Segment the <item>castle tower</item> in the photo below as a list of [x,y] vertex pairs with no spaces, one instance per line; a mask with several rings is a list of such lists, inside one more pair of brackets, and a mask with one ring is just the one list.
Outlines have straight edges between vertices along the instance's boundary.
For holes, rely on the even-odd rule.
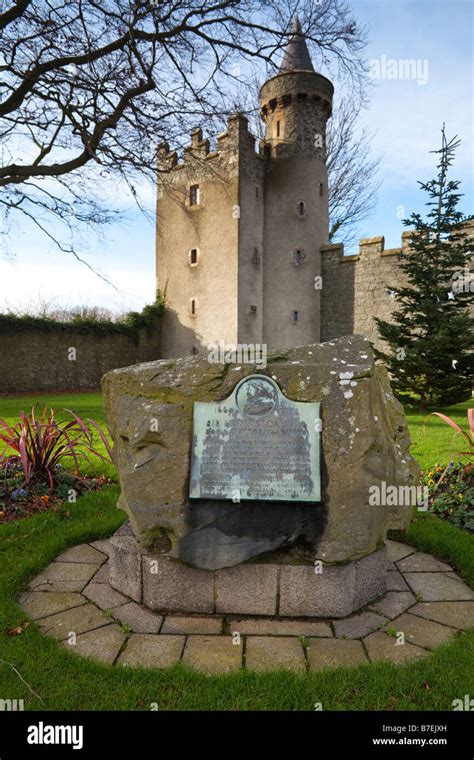
[[331,82],[314,70],[298,20],[295,20],[279,73],[264,84],[260,92],[261,115],[265,125],[265,150],[267,155],[265,181],[263,304],[263,337],[269,348],[284,348],[320,341],[320,279],[321,272],[320,247],[328,242],[328,185],[326,165],[326,123],[331,114],[333,89]]
[[210,344],[249,344],[266,343],[269,349],[284,348],[320,341],[320,290],[315,278],[320,276],[320,246],[328,242],[327,173],[325,163],[325,136],[326,122],[331,113],[333,88],[329,80],[314,71],[300,25],[296,20],[278,74],[267,81],[260,90],[261,115],[265,125],[265,137],[258,153],[246,118],[239,114],[229,117],[227,130],[217,137],[216,151],[212,151],[200,128],[194,130],[182,161],[165,144],[159,151],[159,174],[157,208],[157,287],[166,294],[166,308],[162,328],[162,356],[166,358],[207,351]]

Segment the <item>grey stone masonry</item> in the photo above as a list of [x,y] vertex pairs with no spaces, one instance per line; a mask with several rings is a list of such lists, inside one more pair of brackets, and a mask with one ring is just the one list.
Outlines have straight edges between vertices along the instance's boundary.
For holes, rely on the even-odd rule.
[[[284,565],[245,564],[240,575],[232,567],[232,573],[204,574],[198,583],[194,604],[211,607],[209,591],[215,592],[221,580],[220,603],[226,607],[259,609],[255,614],[176,612],[164,609],[153,611],[115,590],[102,576],[110,562],[95,565],[95,574],[81,592],[58,590],[58,584],[84,584],[91,571],[89,545],[83,545],[54,562],[32,581],[19,600],[21,607],[42,633],[56,640],[58,645],[73,655],[88,657],[110,666],[164,668],[180,663],[209,676],[246,669],[257,672],[284,670],[302,673],[344,666],[353,667],[383,660],[401,664],[427,656],[442,643],[449,647],[467,629],[474,627],[474,605],[469,587],[450,569],[431,570],[437,559],[417,552],[411,547],[389,541],[389,551],[392,562],[384,572],[385,551],[361,560],[361,566],[329,573],[333,587],[341,591],[343,579],[348,579],[351,593],[360,592],[357,583],[367,569],[367,562],[375,563],[380,575],[390,576],[399,571],[401,580],[419,578],[424,595],[439,597],[432,601],[418,601],[414,594],[405,590],[389,590],[374,604],[342,617],[319,619],[306,615],[261,614],[269,599],[275,601],[275,573],[278,597],[281,593]],[[190,600],[189,577],[181,574],[177,561],[167,560],[157,575],[169,585],[161,594],[168,604],[187,606]],[[294,609],[316,609],[315,594],[314,568],[300,565],[304,576],[303,594],[290,589]],[[105,557],[114,555],[114,544],[127,536],[126,526],[112,539],[100,545]],[[330,595],[327,589],[320,607],[330,608]],[[412,555],[410,570],[403,571],[403,559]],[[159,602],[158,586],[152,589],[154,602]],[[141,564],[149,563],[149,557],[140,555]],[[124,604],[113,605],[125,597]]]
[[165,555],[146,553],[134,538],[123,531],[114,536],[110,543],[110,583],[115,590],[143,604],[152,610],[187,613],[206,613],[300,617],[345,617],[381,596],[386,591],[387,565],[386,550],[384,546],[371,554],[356,561],[330,565],[325,563],[297,565],[249,562],[233,567],[213,571],[194,568]]

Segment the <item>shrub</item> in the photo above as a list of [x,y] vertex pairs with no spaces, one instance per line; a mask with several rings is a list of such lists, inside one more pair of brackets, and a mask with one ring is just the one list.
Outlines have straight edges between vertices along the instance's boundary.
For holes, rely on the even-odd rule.
[[460,461],[456,463],[451,462],[446,469],[438,465],[431,470],[422,474],[422,483],[428,487],[429,501],[429,508],[431,512],[448,521],[457,527],[466,529],[474,532],[474,463],[468,463]]
[[[91,420],[84,421],[72,412],[66,410],[72,416],[71,420],[58,422],[55,418],[55,411],[45,408],[40,417],[36,416],[34,406],[29,414],[21,413],[19,422],[12,426],[0,417],[0,441],[6,445],[0,457],[0,471],[3,475],[0,490],[0,499],[5,507],[40,499],[45,505],[53,494],[60,496],[77,481],[84,482],[79,475],[79,461],[85,457],[88,461],[91,455],[105,461],[112,460],[112,451],[104,433],[98,424]],[[93,429],[97,430],[107,453],[106,457],[95,448],[93,440]],[[62,465],[65,460],[70,460],[74,467],[74,476],[64,471]]]

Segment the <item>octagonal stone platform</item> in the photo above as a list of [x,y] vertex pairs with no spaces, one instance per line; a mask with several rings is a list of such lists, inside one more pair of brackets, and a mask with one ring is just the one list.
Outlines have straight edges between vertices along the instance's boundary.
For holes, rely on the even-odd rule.
[[32,581],[19,601],[23,609],[45,634],[53,637],[69,651],[111,665],[164,668],[180,662],[208,675],[247,669],[260,672],[281,669],[303,673],[341,666],[351,666],[383,660],[399,663],[424,657],[436,647],[474,625],[474,594],[449,565],[404,544],[387,541],[388,564],[384,574],[388,591],[361,611],[339,618],[315,619],[285,615],[244,615],[213,611],[206,614],[183,614],[176,611],[153,611],[113,588],[110,583],[110,539],[74,547],[63,553]]
[[302,563],[293,564],[290,556],[278,563],[273,552],[267,562],[259,560],[217,570],[197,569],[163,554],[149,554],[138,542],[131,531],[130,523],[126,523],[109,541],[110,569],[110,584],[117,591],[152,610],[187,613],[257,615],[296,617],[345,617],[379,597],[386,591],[386,578],[387,558],[385,546],[361,559],[335,565]]

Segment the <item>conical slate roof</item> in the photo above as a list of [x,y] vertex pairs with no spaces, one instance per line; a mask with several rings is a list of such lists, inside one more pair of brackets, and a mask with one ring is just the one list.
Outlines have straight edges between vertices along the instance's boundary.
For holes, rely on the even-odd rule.
[[296,70],[305,70],[314,72],[314,68],[309,54],[305,39],[302,33],[300,23],[297,16],[293,23],[290,37],[287,45],[285,49],[283,59],[280,68],[280,73],[290,72]]

